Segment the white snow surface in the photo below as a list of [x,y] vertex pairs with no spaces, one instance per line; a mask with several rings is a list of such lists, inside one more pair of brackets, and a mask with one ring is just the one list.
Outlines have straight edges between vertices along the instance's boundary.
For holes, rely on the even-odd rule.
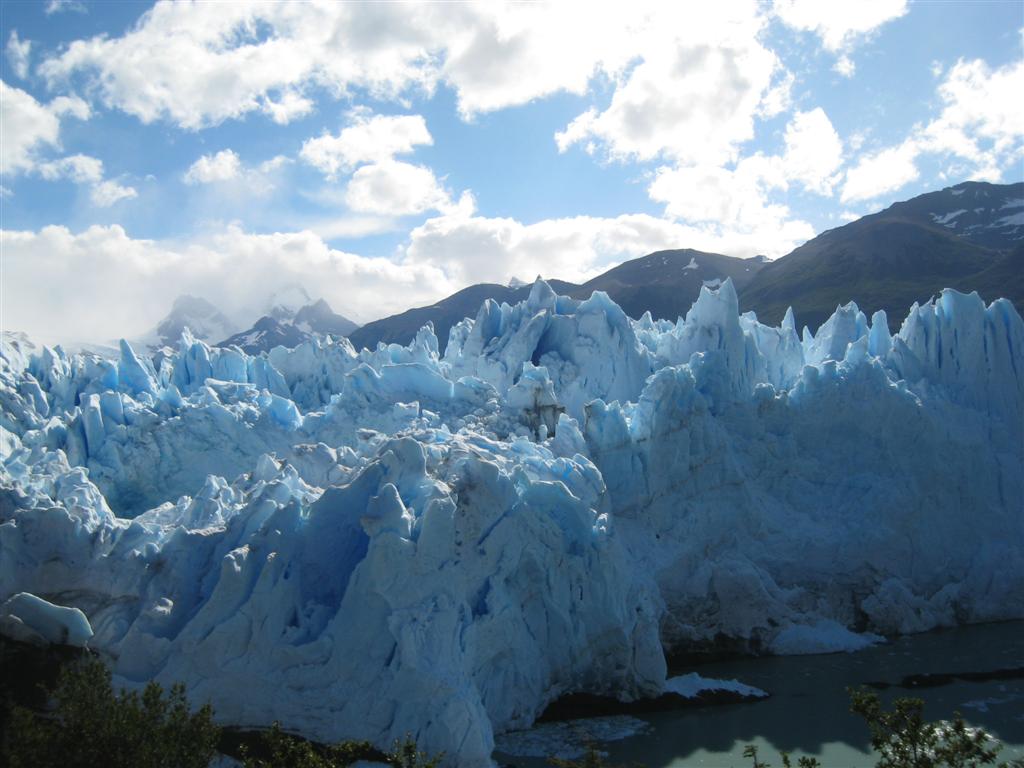
[[967,212],[966,209],[961,209],[942,215],[934,213],[929,214],[935,223],[951,228],[956,226],[956,222],[952,221],[962,214]]
[[122,683],[185,681],[192,702],[212,702],[221,721],[240,725],[283,724],[318,739],[365,738],[385,747],[410,731],[427,752],[445,751],[460,766],[488,765],[496,733],[527,728],[552,700],[570,691],[638,698],[666,690],[664,652],[722,640],[791,652],[793,636],[915,632],[958,623],[1024,617],[1024,324],[1010,302],[945,291],[935,302],[913,307],[896,336],[890,335],[882,312],[869,320],[851,303],[801,341],[792,312],[777,329],[741,314],[729,280],[716,291],[705,286],[684,321],[632,321],[602,292],[583,302],[557,296],[540,280],[517,306],[487,302],[475,317],[453,327],[444,356],[429,325],[408,345],[356,351],[346,339],[317,341],[256,356],[208,346],[185,332],[178,347],[146,358],[124,342],[116,359],[67,353],[6,334],[0,343],[0,601],[22,592],[83,611],[95,633],[89,645],[107,655]]
[[85,647],[93,633],[87,618],[81,610],[53,604],[30,593],[21,592],[10,597],[0,607],[0,633],[18,640],[26,640],[31,641],[37,638],[45,643],[61,644],[77,647]]

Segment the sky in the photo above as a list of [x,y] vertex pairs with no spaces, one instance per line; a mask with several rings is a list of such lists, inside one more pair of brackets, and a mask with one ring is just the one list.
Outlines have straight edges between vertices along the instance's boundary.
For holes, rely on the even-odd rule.
[[0,329],[23,331],[46,343],[140,337],[166,315],[178,294],[202,295],[244,327],[268,307],[276,288],[294,283],[359,323],[433,302],[471,283],[552,277],[579,282],[656,249],[688,247],[742,257],[784,255],[817,234],[909,197],[971,179],[1008,183],[1024,180],[1024,1],[891,0],[680,3],[218,3],[63,0],[0,3]]

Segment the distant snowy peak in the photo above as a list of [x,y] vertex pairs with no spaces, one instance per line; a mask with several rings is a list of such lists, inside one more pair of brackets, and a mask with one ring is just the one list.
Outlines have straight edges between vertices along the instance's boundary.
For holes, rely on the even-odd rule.
[[209,301],[203,298],[189,295],[180,295],[174,302],[171,310],[142,341],[144,346],[154,349],[165,346],[176,346],[185,328],[190,330],[194,338],[210,342],[230,335],[238,331],[238,325],[230,319]]
[[507,283],[507,287],[511,289],[515,289],[523,287],[530,284],[522,280],[517,277],[513,276]]
[[264,314],[280,321],[292,320],[299,310],[313,303],[313,299],[303,286],[297,283],[289,283],[273,291],[265,304]]
[[330,334],[336,336],[347,336],[359,327],[356,323],[341,315],[334,312],[325,300],[320,299],[315,302],[302,307],[295,314],[292,322],[297,327],[311,333]]
[[262,317],[249,329],[230,336],[216,345],[222,347],[237,346],[252,355],[280,346],[293,348],[318,336],[348,336],[358,328],[357,324],[333,311],[324,299],[302,306],[295,311],[271,313]]

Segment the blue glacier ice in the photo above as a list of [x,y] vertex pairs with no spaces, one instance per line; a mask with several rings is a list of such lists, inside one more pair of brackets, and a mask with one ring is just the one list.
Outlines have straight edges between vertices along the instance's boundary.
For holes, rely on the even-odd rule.
[[912,310],[895,335],[881,312],[869,319],[854,303],[841,307],[816,333],[799,335],[792,311],[777,328],[741,312],[729,280],[704,289],[684,319],[633,321],[602,292],[582,302],[557,295],[541,280],[520,305],[485,303],[476,316],[454,326],[444,346],[426,325],[410,345],[357,350],[345,339],[320,339],[256,356],[208,346],[185,331],[177,348],[146,357],[122,342],[117,360],[34,345],[23,336],[4,334],[0,351],[0,602],[79,611],[76,637],[106,656],[121,684],[185,680],[193,702],[211,701],[223,721],[244,726],[279,721],[316,739],[366,738],[384,746],[409,731],[428,752],[444,750],[457,765],[488,766],[496,734],[529,726],[551,700],[577,690],[632,699],[666,691],[665,653],[721,642],[784,653],[855,649],[889,635],[970,622],[1024,617],[1024,323],[1011,304],[950,291]]

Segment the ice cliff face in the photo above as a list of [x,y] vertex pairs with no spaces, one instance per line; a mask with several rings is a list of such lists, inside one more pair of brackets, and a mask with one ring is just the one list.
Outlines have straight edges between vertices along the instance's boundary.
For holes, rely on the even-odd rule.
[[632,321],[601,292],[582,302],[560,297],[538,280],[527,301],[514,306],[485,303],[475,319],[453,326],[444,356],[429,326],[409,345],[357,351],[347,342],[315,342],[258,356],[213,348],[185,333],[176,352],[146,359],[124,343],[116,361],[35,348],[24,338],[5,335],[0,360],[0,602],[23,591],[83,612],[122,681],[185,680],[194,701],[210,700],[226,723],[260,725],[277,719],[318,739],[365,738],[384,744],[411,731],[425,750],[444,750],[461,765],[487,765],[496,732],[527,725],[558,695],[579,690],[633,698],[663,691],[666,651],[722,640],[786,652],[866,643],[867,632],[908,632],[961,622],[1024,616],[1024,323],[1011,305],[946,291],[935,303],[913,308],[898,335],[890,336],[883,314],[868,320],[853,304],[840,308],[815,336],[798,337],[792,314],[776,329],[740,313],[731,282],[703,291],[684,321]]

